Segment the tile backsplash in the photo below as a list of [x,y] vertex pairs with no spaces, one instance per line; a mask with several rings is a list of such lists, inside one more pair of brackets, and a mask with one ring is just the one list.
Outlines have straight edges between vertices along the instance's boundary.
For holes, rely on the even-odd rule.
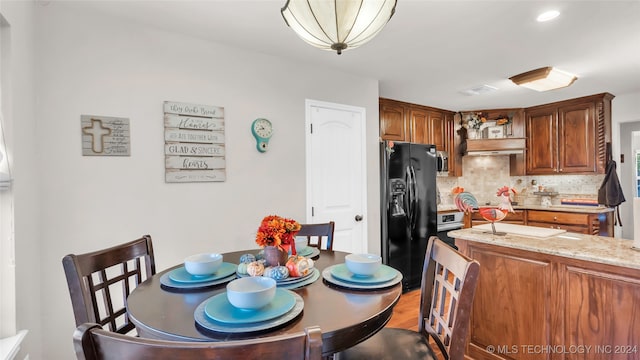
[[519,192],[513,199],[524,205],[540,205],[541,197],[532,193],[539,191],[539,186],[543,187],[545,191],[558,192],[557,196],[551,196],[551,204],[559,204],[562,198],[597,199],[597,192],[604,178],[604,174],[592,175],[542,175],[510,176],[509,156],[465,156],[462,163],[463,167],[463,176],[458,178],[454,177],[437,177],[437,182],[443,204],[450,204],[454,201],[450,191],[455,187],[459,186],[476,196],[480,204],[489,203],[496,203],[498,199],[496,193],[498,188],[507,185]]

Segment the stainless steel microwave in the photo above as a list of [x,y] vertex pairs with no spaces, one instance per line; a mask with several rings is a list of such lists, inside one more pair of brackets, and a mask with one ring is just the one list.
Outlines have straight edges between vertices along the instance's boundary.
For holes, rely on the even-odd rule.
[[437,171],[440,173],[448,173],[449,169],[448,168],[448,160],[449,160],[447,152],[443,151],[438,151],[436,152],[437,164]]

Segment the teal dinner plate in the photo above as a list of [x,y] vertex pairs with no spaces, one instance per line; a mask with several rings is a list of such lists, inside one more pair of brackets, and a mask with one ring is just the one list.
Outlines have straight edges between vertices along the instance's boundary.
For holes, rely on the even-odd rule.
[[340,280],[361,284],[374,284],[381,283],[393,280],[399,272],[393,268],[386,265],[382,264],[376,273],[370,276],[366,276],[356,275],[350,271],[344,263],[342,264],[337,264],[331,267],[331,275]]
[[339,265],[333,265],[326,268],[322,271],[322,276],[325,281],[331,284],[350,289],[359,290],[374,290],[381,289],[393,286],[401,282],[403,278],[402,273],[396,270],[396,276],[391,280],[383,282],[375,283],[359,283],[348,281],[344,281],[339,279],[332,275],[331,271],[333,266],[334,267]]
[[186,270],[184,266],[179,267],[169,272],[169,278],[175,282],[184,283],[196,283],[207,282],[216,280],[227,277],[235,273],[238,265],[230,263],[223,262],[219,269],[214,273],[210,275],[204,276],[196,276],[189,274]]
[[211,297],[207,302],[204,308],[205,314],[210,318],[221,323],[230,324],[245,324],[265,321],[273,319],[283,315],[291,310],[297,302],[291,291],[277,288],[276,293],[273,300],[263,308],[252,310],[247,310],[234,307],[228,300],[226,292]]
[[314,247],[309,247],[309,246],[304,249],[305,250],[297,251],[297,254],[301,256],[306,256],[304,257],[311,255],[313,252]]

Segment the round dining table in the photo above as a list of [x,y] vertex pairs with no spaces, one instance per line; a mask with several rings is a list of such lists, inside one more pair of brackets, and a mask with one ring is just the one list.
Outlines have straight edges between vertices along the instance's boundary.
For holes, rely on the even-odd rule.
[[[305,300],[301,315],[280,327],[249,335],[225,333],[214,333],[201,330],[194,319],[194,313],[199,305],[210,298],[226,291],[226,283],[209,288],[185,291],[178,291],[167,289],[161,286],[160,278],[163,274],[184,265],[180,264],[156,274],[137,286],[127,298],[127,310],[129,318],[135,324],[139,337],[179,341],[223,341],[241,338],[258,338],[300,332],[310,326],[319,326],[322,332],[322,356],[328,356],[358,344],[382,329],[391,317],[393,308],[400,298],[402,291],[401,282],[386,288],[374,289],[352,289],[335,285],[323,279],[322,274],[314,283],[292,290]],[[329,266],[344,263],[345,252],[322,250],[313,260],[320,273]],[[238,264],[241,255],[248,253],[256,254],[259,250],[247,250],[227,253],[223,254],[225,262]]]

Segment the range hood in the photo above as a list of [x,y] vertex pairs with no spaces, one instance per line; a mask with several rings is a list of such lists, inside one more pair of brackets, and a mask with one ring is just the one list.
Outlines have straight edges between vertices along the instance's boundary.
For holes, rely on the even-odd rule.
[[499,138],[497,139],[491,139],[467,140],[467,151],[465,155],[470,156],[488,156],[511,155],[523,155],[526,144],[526,138]]

